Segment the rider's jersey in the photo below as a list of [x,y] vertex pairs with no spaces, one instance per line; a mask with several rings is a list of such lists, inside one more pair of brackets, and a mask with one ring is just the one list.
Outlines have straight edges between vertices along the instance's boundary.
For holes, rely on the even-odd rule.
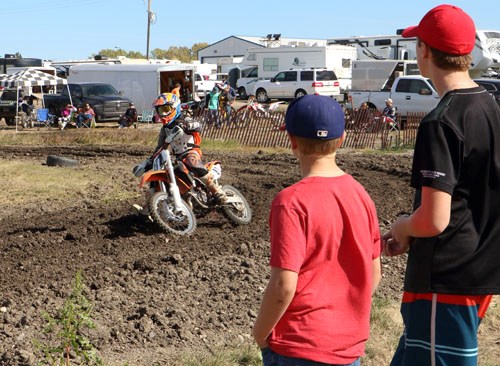
[[164,126],[161,128],[156,151],[165,144],[170,144],[173,154],[178,158],[186,154],[188,151],[195,150],[201,157],[202,153],[200,148],[201,138],[199,131],[201,130],[201,123],[196,121],[190,122],[180,121],[181,123],[174,123],[173,126]]

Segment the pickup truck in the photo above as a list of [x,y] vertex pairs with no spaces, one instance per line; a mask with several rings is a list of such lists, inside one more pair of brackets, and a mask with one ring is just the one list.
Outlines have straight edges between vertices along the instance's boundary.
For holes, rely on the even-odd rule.
[[351,90],[348,94],[354,108],[359,108],[362,104],[366,102],[370,108],[375,108],[381,111],[385,106],[385,101],[389,98],[393,99],[393,104],[397,109],[397,113],[405,119],[408,112],[430,112],[438,103],[440,98],[433,85],[430,79],[424,77],[419,75],[413,75],[411,76],[403,76],[396,78],[390,90],[374,91],[365,91]]
[[216,81],[212,80],[210,80],[208,75],[204,75],[199,73],[194,73],[195,87],[195,89],[198,95],[198,97],[202,98],[206,95],[212,90],[215,85]]
[[[79,106],[88,102],[96,114],[96,121],[114,120],[118,120],[120,116],[125,113],[131,100],[121,95],[112,85],[104,83],[86,82],[79,83],[70,83],[68,84],[74,106]],[[50,113],[59,116],[61,111],[66,104],[70,103],[70,99],[68,93],[68,88],[64,87],[60,94],[48,94],[44,95],[44,99],[45,107],[48,108]]]

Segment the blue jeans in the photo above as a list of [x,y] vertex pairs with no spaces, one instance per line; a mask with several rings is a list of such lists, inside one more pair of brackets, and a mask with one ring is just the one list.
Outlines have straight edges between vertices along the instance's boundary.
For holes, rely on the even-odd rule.
[[80,113],[76,118],[76,123],[77,127],[81,127],[84,121],[85,121],[92,118],[93,116],[92,114]]
[[297,358],[283,356],[278,354],[272,351],[269,347],[262,350],[262,357],[264,366],[360,366],[360,360],[359,358],[352,363],[348,364],[332,364],[324,363]]

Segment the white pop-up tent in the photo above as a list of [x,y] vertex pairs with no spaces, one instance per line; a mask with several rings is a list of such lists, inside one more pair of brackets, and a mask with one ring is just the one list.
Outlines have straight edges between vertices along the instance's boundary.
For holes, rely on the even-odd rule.
[[[67,81],[68,80],[34,69],[29,68],[9,75],[0,75],[0,86],[7,88],[15,88],[17,91],[16,114],[16,131],[17,131],[19,103],[19,95],[20,89],[24,87],[41,86],[61,86],[66,85],[68,88],[68,94],[70,98],[70,103],[72,104],[71,96]],[[44,107],[43,94],[43,87],[42,90],[42,104]]]

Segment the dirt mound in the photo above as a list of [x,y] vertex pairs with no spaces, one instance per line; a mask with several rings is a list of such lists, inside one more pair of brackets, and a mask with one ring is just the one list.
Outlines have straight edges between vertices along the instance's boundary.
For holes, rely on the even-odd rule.
[[[212,154],[208,152],[205,159],[217,158],[223,161],[223,183],[233,185],[245,195],[253,210],[254,220],[249,226],[235,227],[216,212],[201,219],[196,233],[190,237],[175,237],[164,233],[146,219],[131,213],[132,200],[111,204],[102,201],[103,193],[97,188],[77,202],[56,203],[17,208],[0,214],[0,260],[2,266],[0,281],[0,365],[32,364],[34,357],[33,339],[43,340],[43,312],[53,313],[70,293],[75,274],[79,269],[83,270],[89,298],[95,306],[93,318],[97,326],[89,335],[108,365],[122,364],[127,361],[132,365],[167,364],[172,355],[180,350],[251,342],[251,329],[267,279],[269,246],[268,217],[270,202],[278,191],[300,179],[296,160],[288,154]],[[339,157],[341,167],[362,183],[375,201],[381,226],[386,227],[400,211],[411,209],[412,191],[409,187],[410,155],[374,155],[343,151]],[[82,166],[105,170],[126,189],[136,189],[136,181],[129,168],[148,154],[149,150],[114,148],[34,148],[27,155],[24,147],[2,148],[1,154],[8,159],[44,161],[49,154],[77,159]],[[386,265],[379,296],[394,299],[401,293],[404,258],[399,258]]]

